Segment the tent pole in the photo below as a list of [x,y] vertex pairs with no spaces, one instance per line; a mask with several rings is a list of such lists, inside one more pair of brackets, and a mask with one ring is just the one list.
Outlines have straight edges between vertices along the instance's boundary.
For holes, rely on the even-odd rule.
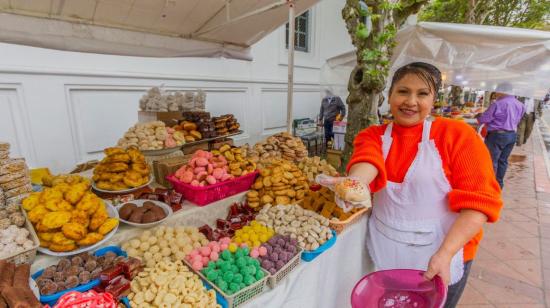
[[295,40],[295,11],[294,4],[293,0],[287,0],[289,7],[289,15],[288,48],[288,80],[287,103],[287,132],[292,133],[293,107],[293,98],[294,62]]

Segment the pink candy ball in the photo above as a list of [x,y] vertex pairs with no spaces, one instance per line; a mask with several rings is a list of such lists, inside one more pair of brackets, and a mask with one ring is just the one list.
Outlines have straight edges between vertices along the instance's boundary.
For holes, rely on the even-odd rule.
[[210,261],[210,258],[208,257],[202,257],[202,262],[203,266],[207,266],[209,261]]
[[193,256],[194,258],[195,255],[199,255],[199,253],[197,249],[194,249],[189,255]]
[[259,256],[259,251],[257,249],[253,249],[250,253],[250,257],[254,258],[258,258]]
[[194,270],[198,270],[197,271],[202,269],[203,267],[203,263],[199,261],[197,262],[193,262],[192,266]]
[[213,261],[217,261],[219,258],[219,254],[217,252],[213,251],[210,255],[210,260]]
[[261,256],[265,256],[267,255],[267,251],[266,247],[262,246],[258,248],[259,255]]
[[212,252],[214,252],[219,253],[220,251],[220,245],[216,243],[216,245],[215,245],[211,248]]
[[212,250],[208,247],[203,247],[201,248],[200,249],[200,254],[204,257],[206,257],[210,255],[211,251]]
[[222,251],[227,249],[228,248],[228,244],[224,243],[220,245],[220,250],[222,250]]
[[214,246],[218,245],[218,243],[214,241],[213,241],[209,243],[208,246],[210,249],[213,249]]
[[200,255],[197,255],[193,256],[193,260],[192,258],[193,262],[192,260],[193,263],[200,262],[202,263],[202,257]]
[[228,244],[232,241],[231,240],[229,237],[225,237],[220,239],[220,243],[224,244],[222,243]]

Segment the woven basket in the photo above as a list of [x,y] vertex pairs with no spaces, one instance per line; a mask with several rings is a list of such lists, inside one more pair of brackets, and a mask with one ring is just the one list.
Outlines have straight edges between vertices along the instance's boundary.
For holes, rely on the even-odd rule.
[[346,219],[347,220],[341,221],[336,221],[330,220],[329,223],[329,227],[334,230],[335,230],[337,234],[339,234],[345,230],[345,229],[353,224],[359,220],[359,219],[371,209],[363,208]]
[[227,302],[228,308],[234,308],[242,306],[254,298],[263,293],[270,273],[266,271],[262,268],[260,268],[264,273],[264,278],[245,288],[240,290],[232,295],[228,295],[220,289],[212,282],[207,280],[205,276],[199,271],[195,271],[187,261],[188,260],[184,260],[185,264],[205,282],[214,288],[218,293],[222,295]]
[[26,263],[31,264],[34,260],[36,256],[37,252],[37,248],[39,247],[40,243],[36,233],[24,210],[22,210],[25,218],[25,228],[30,232],[29,236],[31,240],[32,240],[34,244],[32,248],[16,254],[13,254],[5,258],[5,260],[16,264],[17,265]]
[[296,255],[285,265],[278,271],[273,275],[270,275],[268,279],[268,284],[271,288],[275,288],[279,283],[287,277],[289,273],[291,273],[294,269],[298,267],[301,261],[301,255],[303,251],[304,250],[299,248],[299,249]]

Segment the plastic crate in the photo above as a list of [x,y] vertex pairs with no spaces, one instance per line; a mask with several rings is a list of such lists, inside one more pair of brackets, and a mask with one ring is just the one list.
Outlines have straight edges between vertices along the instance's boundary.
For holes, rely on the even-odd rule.
[[337,234],[341,234],[346,228],[352,225],[358,221],[363,215],[367,213],[369,209],[365,208],[358,211],[349,217],[345,220],[341,221],[334,221],[330,220],[329,223],[329,227],[334,230]]
[[263,293],[270,273],[260,267],[260,268],[264,273],[264,278],[245,288],[231,295],[226,294],[213,283],[207,280],[205,276],[199,271],[194,270],[188,262],[184,260],[185,264],[195,273],[201,278],[206,285],[211,287],[224,298],[227,303],[227,308],[234,308],[239,307],[243,305],[254,298]]
[[333,237],[326,242],[318,248],[317,249],[312,251],[308,251],[304,250],[301,256],[301,259],[307,262],[309,262],[313,260],[324,252],[330,248],[335,244],[337,237],[337,233],[333,230],[331,230]]
[[301,262],[301,256],[303,251],[304,250],[300,249],[299,250],[295,256],[285,265],[278,271],[273,275],[270,275],[268,279],[268,284],[271,288],[275,288],[279,283],[287,277],[289,273],[291,273],[294,269],[298,267]]
[[234,179],[212,185],[200,187],[192,186],[189,184],[184,183],[179,180],[173,175],[169,175],[167,179],[172,185],[176,191],[182,194],[185,199],[197,205],[202,206],[212,203],[236,194],[246,191],[251,187],[259,173],[257,170],[248,174]]
[[[41,295],[39,299],[41,303],[49,305],[53,307],[62,295],[71,291],[85,292],[91,289],[100,284],[100,279],[94,279],[87,283],[88,284],[83,284],[73,288],[58,292],[54,294],[50,295]],[[96,250],[94,253],[95,256],[102,256],[108,252],[113,252],[119,256],[127,256],[126,252],[123,251],[120,247],[116,246],[109,246]],[[38,278],[44,270],[40,270],[31,276],[34,280]]]

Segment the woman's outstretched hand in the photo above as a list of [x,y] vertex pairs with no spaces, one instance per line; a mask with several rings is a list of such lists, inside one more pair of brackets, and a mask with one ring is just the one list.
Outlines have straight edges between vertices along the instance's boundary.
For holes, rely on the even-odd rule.
[[450,281],[450,264],[453,256],[443,252],[438,251],[431,257],[426,271],[424,274],[424,279],[431,280],[437,275],[441,277],[445,285],[448,285]]

